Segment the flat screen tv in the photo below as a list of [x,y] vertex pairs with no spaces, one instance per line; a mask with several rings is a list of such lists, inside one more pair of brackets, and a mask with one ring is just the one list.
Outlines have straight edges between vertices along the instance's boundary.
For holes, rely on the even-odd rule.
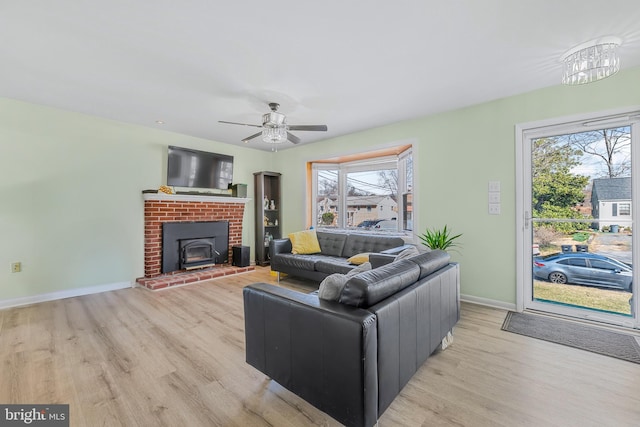
[[233,156],[226,155],[173,146],[168,146],[168,153],[167,185],[177,187],[199,188],[206,189],[228,189],[229,184],[233,182]]

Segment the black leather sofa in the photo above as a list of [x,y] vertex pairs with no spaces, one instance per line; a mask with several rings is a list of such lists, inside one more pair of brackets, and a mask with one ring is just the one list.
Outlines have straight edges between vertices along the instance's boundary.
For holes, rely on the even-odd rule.
[[459,265],[450,262],[447,252],[433,251],[400,260],[356,275],[349,279],[336,302],[319,299],[317,295],[303,293],[264,283],[249,285],[243,289],[245,319],[246,361],[275,381],[347,426],[372,426],[424,362],[439,346],[449,342],[450,333],[459,319]]
[[335,273],[346,274],[356,266],[346,261],[352,256],[363,253],[373,253],[396,254],[409,247],[402,238],[389,236],[359,233],[345,233],[317,231],[317,237],[321,252],[313,254],[292,254],[292,244],[288,238],[280,239],[275,239],[270,242],[270,260],[271,270],[278,273],[278,281],[280,277],[280,272],[320,282],[329,275]]

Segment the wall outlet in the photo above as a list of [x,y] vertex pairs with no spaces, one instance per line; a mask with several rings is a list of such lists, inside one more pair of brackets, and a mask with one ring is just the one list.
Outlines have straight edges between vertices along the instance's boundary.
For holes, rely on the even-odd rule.
[[501,211],[501,205],[498,203],[489,203],[489,214],[492,215],[500,215]]
[[13,262],[15,263],[11,263],[11,271],[12,273],[16,273],[21,272],[21,262]]

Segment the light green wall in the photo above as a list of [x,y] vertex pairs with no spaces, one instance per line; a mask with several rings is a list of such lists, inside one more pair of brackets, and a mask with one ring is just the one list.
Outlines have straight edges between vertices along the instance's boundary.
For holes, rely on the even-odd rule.
[[[461,264],[461,292],[466,295],[511,304],[515,303],[516,294],[515,165],[515,125],[549,118],[603,110],[640,104],[640,68],[634,68],[602,81],[579,87],[557,86],[470,107],[281,151],[274,160],[276,168],[283,173],[284,204],[283,223],[285,233],[304,228],[305,172],[304,165],[306,161],[364,151],[400,142],[413,142],[415,147],[416,201],[419,216],[415,219],[416,229],[421,233],[425,228],[447,224],[456,232],[463,233],[461,254],[452,254]],[[502,192],[501,215],[487,215],[488,182],[492,180],[500,180]]]
[[[143,275],[143,203],[141,190],[155,189],[166,182],[166,145],[175,145],[235,155],[234,181],[249,184],[248,195],[253,194],[253,172],[271,168],[272,154],[250,149],[122,123],[6,99],[0,99],[0,301],[92,286],[131,282]],[[254,240],[253,221],[253,204],[249,203],[246,210],[243,243],[249,245]],[[10,273],[10,263],[22,261],[23,273]]]
[[[415,221],[417,230],[447,224],[463,234],[463,250],[453,258],[461,262],[463,294],[515,304],[515,157],[514,124],[542,119],[640,104],[640,68],[634,68],[601,82],[579,87],[553,87],[484,104],[271,153],[186,136],[0,98],[0,301],[9,299],[86,287],[133,281],[143,275],[143,206],[141,190],[159,187],[165,180],[166,146],[170,144],[235,155],[234,181],[248,184],[249,198],[253,193],[253,172],[263,170],[280,171],[283,175],[283,225],[286,233],[305,227],[305,161],[364,151],[399,143],[413,143],[415,148],[416,202],[419,214]],[[487,186],[490,179],[502,182],[502,215],[490,216],[487,212]],[[253,206],[250,202],[245,213],[244,245],[253,246]],[[23,262],[23,273],[10,273],[10,262]]]

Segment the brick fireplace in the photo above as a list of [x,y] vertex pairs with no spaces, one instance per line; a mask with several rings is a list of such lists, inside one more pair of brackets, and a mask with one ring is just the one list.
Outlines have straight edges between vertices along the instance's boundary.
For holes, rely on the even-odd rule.
[[[199,281],[254,270],[254,266],[244,267],[235,267],[231,265],[232,247],[242,245],[242,233],[244,209],[249,199],[219,196],[181,195],[171,195],[155,193],[143,193],[144,205],[144,277],[138,279],[137,283],[150,289],[157,289]],[[162,237],[163,223],[174,223],[199,222],[202,221],[228,221],[229,256],[225,263],[211,267],[193,270],[181,270],[162,274]]]

